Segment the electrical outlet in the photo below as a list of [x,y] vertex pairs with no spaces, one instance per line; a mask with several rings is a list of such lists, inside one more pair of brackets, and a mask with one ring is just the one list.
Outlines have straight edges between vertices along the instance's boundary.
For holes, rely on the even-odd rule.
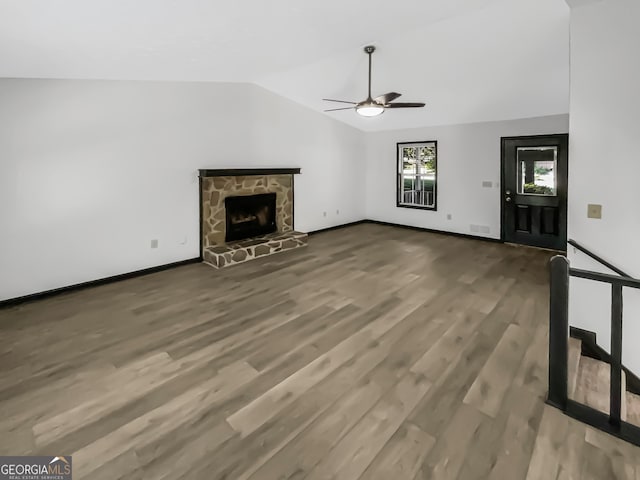
[[327,216],[327,212],[325,210],[323,213],[323,217],[326,217]]
[[452,214],[447,214],[447,220],[452,220]]
[[587,216],[588,218],[597,219],[601,219],[602,217],[602,205],[598,204],[588,204],[588,209]]
[[158,248],[158,240],[156,239],[152,239],[150,243],[150,248],[154,249]]
[[336,209],[336,215],[339,215],[340,212],[339,209]]

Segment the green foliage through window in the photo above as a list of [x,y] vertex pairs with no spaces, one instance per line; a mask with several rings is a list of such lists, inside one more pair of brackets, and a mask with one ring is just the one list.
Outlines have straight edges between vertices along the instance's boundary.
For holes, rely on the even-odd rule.
[[528,183],[523,185],[523,193],[528,194],[550,195],[554,195],[553,189],[547,186],[539,185],[532,183]]

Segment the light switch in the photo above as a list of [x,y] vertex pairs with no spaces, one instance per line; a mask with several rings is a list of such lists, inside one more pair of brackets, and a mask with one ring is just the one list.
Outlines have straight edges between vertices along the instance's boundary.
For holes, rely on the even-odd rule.
[[588,204],[588,218],[599,219],[603,218],[602,217],[602,205],[598,204]]

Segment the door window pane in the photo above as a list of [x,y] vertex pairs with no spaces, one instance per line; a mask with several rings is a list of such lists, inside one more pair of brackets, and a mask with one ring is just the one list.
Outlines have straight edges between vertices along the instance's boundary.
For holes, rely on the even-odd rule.
[[557,189],[556,177],[557,157],[557,147],[518,147],[517,152],[518,194],[525,195],[534,195],[555,196]]

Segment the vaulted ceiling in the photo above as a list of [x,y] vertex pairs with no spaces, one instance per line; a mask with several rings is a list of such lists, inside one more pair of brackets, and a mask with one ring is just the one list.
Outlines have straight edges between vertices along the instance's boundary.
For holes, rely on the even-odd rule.
[[279,0],[0,0],[0,77],[252,82],[319,111],[331,107],[320,100],[325,97],[359,101],[366,97],[367,59],[361,48],[369,43],[379,47],[373,58],[373,95],[393,90],[404,94],[398,101],[426,101],[426,109],[389,111],[377,118],[361,118],[350,110],[326,114],[364,130],[378,130],[538,116],[568,112],[568,26],[569,8],[564,0],[328,0],[317,1]]

